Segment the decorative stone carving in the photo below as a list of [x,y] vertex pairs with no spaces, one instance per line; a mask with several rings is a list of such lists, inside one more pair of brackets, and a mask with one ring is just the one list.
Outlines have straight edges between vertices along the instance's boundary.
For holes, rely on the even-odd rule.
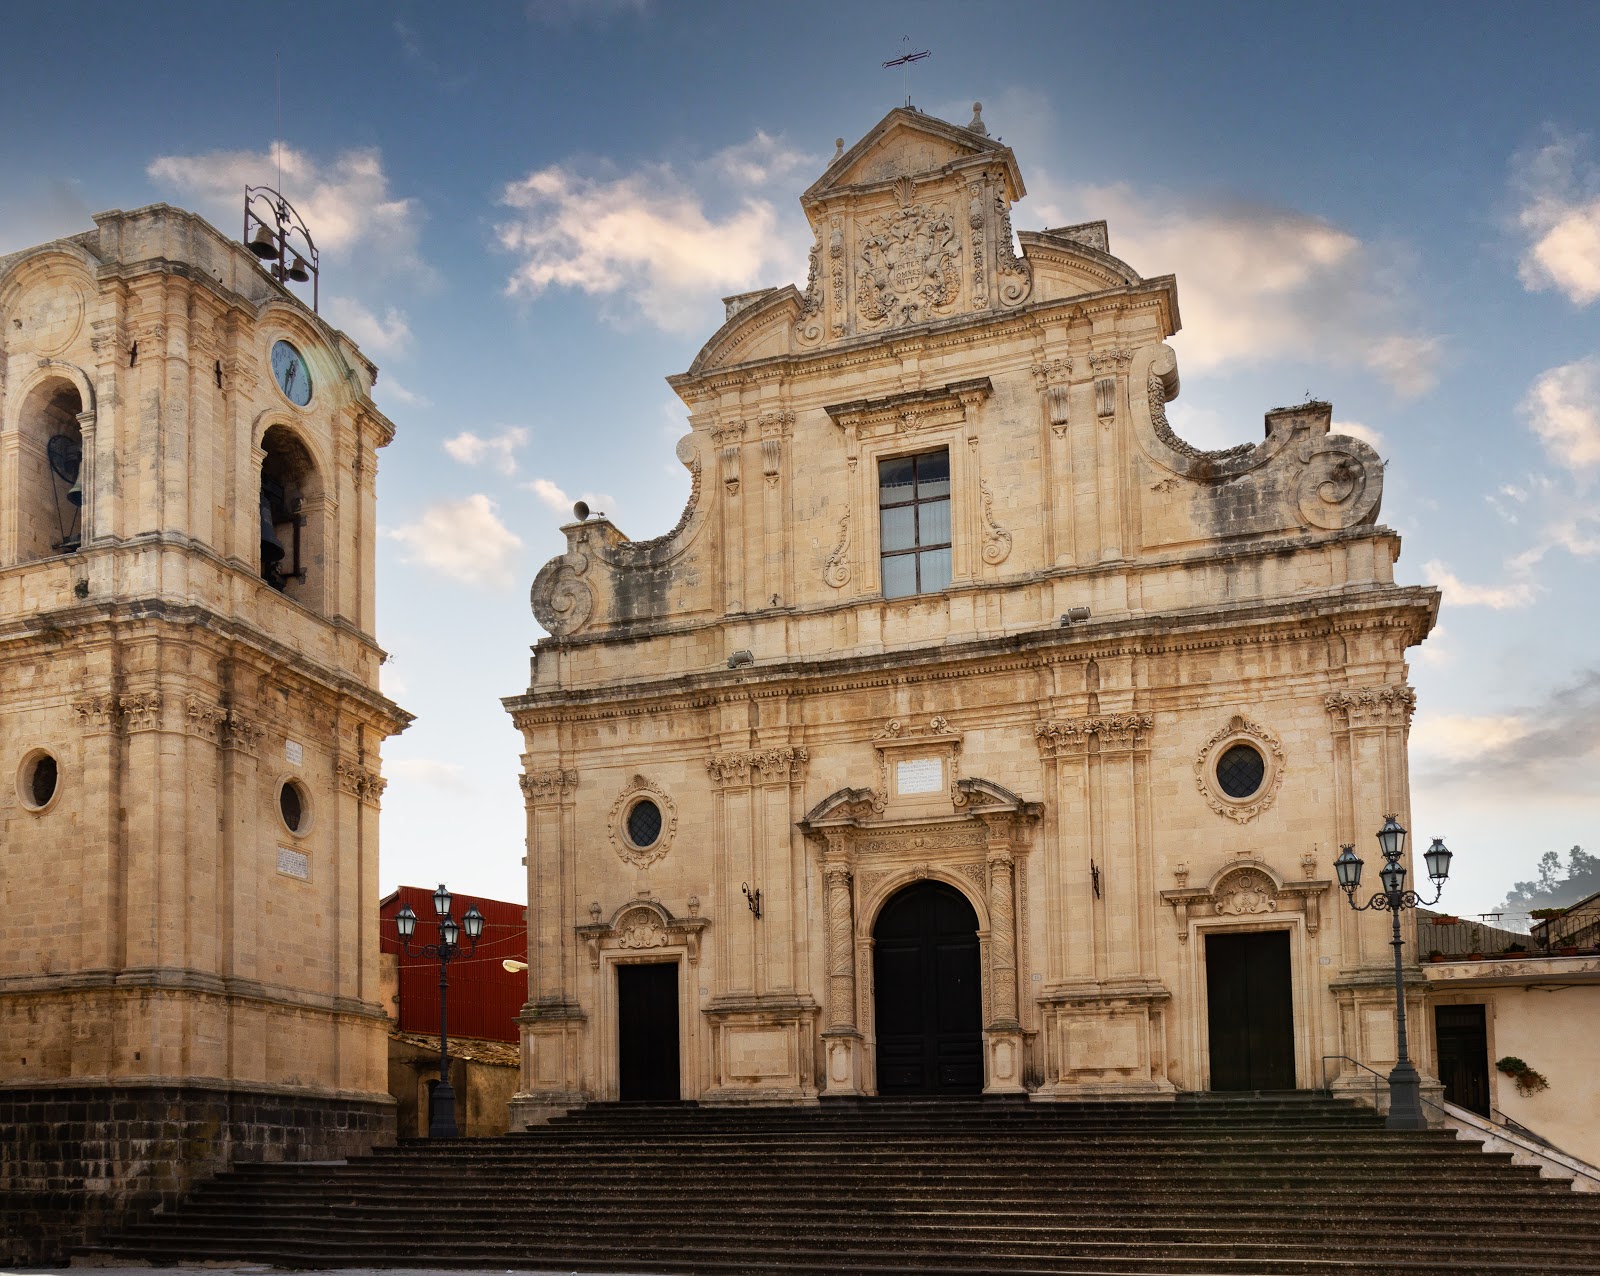
[[1116,379],[1112,377],[1103,377],[1094,382],[1095,399],[1097,416],[1103,420],[1113,417],[1116,409]]
[[1005,560],[1012,548],[1012,535],[996,522],[993,515],[993,493],[986,481],[980,479],[979,485],[982,498],[982,510],[985,527],[982,554],[983,562],[992,565],[997,565]]
[[816,318],[822,307],[820,272],[822,248],[822,231],[818,226],[814,232],[814,241],[808,253],[808,273],[806,286],[803,294],[797,328],[801,341],[813,343],[821,339],[822,329]]
[[123,729],[129,731],[154,729],[157,725],[162,704],[161,693],[149,692],[116,696],[102,695],[84,698],[73,702],[72,707],[84,730],[96,731]]
[[535,578],[530,593],[530,605],[536,620],[553,636],[561,637],[579,630],[589,620],[593,605],[593,594],[572,564],[558,557],[546,564]]
[[1364,461],[1351,451],[1325,446],[1312,452],[1305,458],[1306,468],[1300,475],[1296,490],[1296,502],[1301,518],[1309,525],[1325,529],[1337,529],[1353,525],[1366,507],[1367,470]]
[[162,695],[157,692],[146,692],[119,696],[118,707],[127,731],[149,730],[157,727],[162,704]]
[[1273,885],[1263,874],[1247,871],[1233,875],[1229,878],[1225,889],[1215,896],[1214,908],[1217,915],[1236,916],[1257,914],[1276,911],[1278,906]]
[[858,455],[858,439],[964,424],[971,410],[984,402],[992,392],[992,383],[987,376],[949,384],[933,389],[907,392],[870,400],[857,400],[825,407],[825,411],[844,432],[847,460],[853,469]]
[[519,784],[524,794],[526,804],[530,806],[543,802],[564,800],[572,795],[578,783],[578,771],[568,768],[554,768],[522,773],[519,777]]
[[740,466],[741,448],[735,445],[721,447],[719,454],[723,482],[730,495],[737,495],[740,487]]
[[956,298],[960,287],[959,239],[952,215],[944,204],[916,205],[903,208],[864,223],[857,274],[857,309],[864,320],[899,327],[933,318],[936,312],[947,309]]
[[850,565],[848,555],[850,540],[850,513],[847,509],[840,518],[839,527],[839,538],[823,569],[823,578],[825,583],[832,588],[837,589],[844,587],[850,580]]
[[1118,372],[1126,368],[1137,354],[1134,349],[1115,347],[1091,352],[1088,357],[1091,369],[1097,372],[1104,370],[1112,372]]
[[1039,722],[1035,724],[1035,738],[1042,757],[1047,759],[1079,755],[1093,752],[1104,753],[1149,748],[1147,736],[1153,725],[1153,715],[1132,713]]
[[[1282,747],[1277,737],[1265,727],[1240,715],[1234,715],[1226,725],[1216,731],[1203,745],[1194,761],[1196,787],[1214,811],[1243,825],[1273,806],[1284,775]],[[1265,763],[1265,771],[1260,787],[1249,798],[1237,799],[1230,796],[1217,784],[1215,771],[1217,760],[1233,745],[1240,742],[1249,743],[1259,751]]]
[[72,707],[79,720],[80,726],[87,730],[97,730],[101,731],[113,729],[117,721],[117,698],[112,695],[98,695],[77,700],[72,703]]
[[341,790],[351,794],[364,804],[375,807],[379,805],[381,796],[387,784],[386,780],[376,773],[367,770],[353,760],[340,757],[335,764],[336,779]]
[[227,708],[205,701],[190,695],[186,700],[186,724],[190,733],[211,742],[217,742],[227,715]]
[[634,899],[620,907],[609,922],[601,922],[602,910],[598,902],[590,904],[591,922],[574,928],[586,946],[591,966],[598,970],[602,953],[606,949],[635,952],[682,945],[689,965],[697,965],[700,957],[702,933],[710,921],[697,915],[699,900],[693,899],[690,917],[677,918],[661,904],[651,899]]
[[997,248],[997,273],[1001,276],[1000,295],[1003,306],[1015,306],[1026,300],[1031,291],[1032,280],[1030,266],[1016,255],[1008,202],[1003,194],[997,193],[994,200]]
[[1409,725],[1416,703],[1415,692],[1407,684],[1343,689],[1325,695],[1325,706],[1337,725],[1350,728],[1398,725]]
[[1237,918],[1301,913],[1308,935],[1316,935],[1320,927],[1321,898],[1333,884],[1329,879],[1308,879],[1290,882],[1261,860],[1247,859],[1224,866],[1203,887],[1187,887],[1180,878],[1179,888],[1161,891],[1162,900],[1174,908],[1178,940],[1187,943],[1190,919],[1208,917]]
[[767,785],[797,783],[803,778],[805,764],[810,756],[804,747],[784,747],[713,754],[706,762],[714,786],[725,787],[754,783]]
[[[663,787],[641,775],[635,775],[614,801],[610,813],[610,839],[614,848],[623,859],[640,867],[645,867],[661,858],[669,849],[676,830],[677,814],[675,803]],[[625,827],[627,814],[641,795],[649,796],[660,809],[662,820],[661,833],[650,847],[637,847],[628,836]]]
[[763,474],[769,486],[775,486],[778,482],[782,451],[782,443],[780,437],[766,437],[761,440]]

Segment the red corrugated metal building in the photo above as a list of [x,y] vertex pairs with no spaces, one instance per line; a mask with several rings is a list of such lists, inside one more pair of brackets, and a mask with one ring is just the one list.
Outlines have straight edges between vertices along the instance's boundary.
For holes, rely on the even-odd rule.
[[[451,913],[459,925],[468,908],[475,905],[486,919],[482,935],[472,957],[460,956],[449,964],[449,1029],[451,1036],[518,1042],[516,1018],[526,1000],[527,973],[506,971],[501,964],[507,958],[526,961],[527,945],[525,905],[466,895],[455,895]],[[395,954],[399,961],[398,1030],[437,1036],[439,1029],[439,965],[435,959],[407,956],[396,933],[395,915],[408,903],[418,919],[411,942],[413,950],[438,941],[438,920],[430,888],[403,886],[380,902],[380,935],[382,952]]]

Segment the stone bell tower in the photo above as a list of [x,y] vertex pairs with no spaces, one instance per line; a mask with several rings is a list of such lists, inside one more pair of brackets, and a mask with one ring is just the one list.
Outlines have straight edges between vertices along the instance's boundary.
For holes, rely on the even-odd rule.
[[376,926],[380,743],[410,720],[379,691],[373,601],[376,453],[395,433],[369,397],[376,370],[352,343],[272,279],[245,249],[190,213],[161,205],[97,216],[94,230],[0,259],[0,837],[8,943],[0,959],[0,1122],[9,1132],[0,1155],[0,1256],[9,1261],[58,1257],[74,1238],[180,1193],[193,1179],[237,1160],[327,1158],[369,1147],[391,1132]]

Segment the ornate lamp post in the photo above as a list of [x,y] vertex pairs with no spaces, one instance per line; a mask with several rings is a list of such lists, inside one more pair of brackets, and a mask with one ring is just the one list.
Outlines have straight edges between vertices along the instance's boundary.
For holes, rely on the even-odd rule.
[[[417,916],[407,903],[396,916],[396,927],[407,956],[431,958],[438,960],[440,980],[440,1049],[439,1080],[430,1101],[429,1137],[456,1137],[458,1133],[454,1115],[454,1096],[449,1077],[447,993],[448,989],[447,964],[458,957],[472,955],[482,932],[485,919],[475,906],[470,907],[459,926],[451,916],[452,895],[442,882],[432,896],[438,919],[439,943],[423,945],[414,952],[410,942],[417,923]],[[462,928],[471,942],[464,953],[458,942]]]
[[1413,891],[1404,889],[1406,870],[1400,863],[1407,832],[1392,813],[1376,835],[1386,862],[1379,874],[1384,888],[1360,906],[1354,901],[1364,865],[1351,844],[1344,844],[1333,866],[1352,910],[1386,910],[1392,913],[1397,1035],[1397,1061],[1389,1076],[1390,1107],[1385,1127],[1392,1130],[1422,1130],[1429,1127],[1420,1100],[1420,1076],[1409,1058],[1402,963],[1401,910],[1436,904],[1448,875],[1452,854],[1438,837],[1423,856],[1436,891],[1434,899],[1424,901]]

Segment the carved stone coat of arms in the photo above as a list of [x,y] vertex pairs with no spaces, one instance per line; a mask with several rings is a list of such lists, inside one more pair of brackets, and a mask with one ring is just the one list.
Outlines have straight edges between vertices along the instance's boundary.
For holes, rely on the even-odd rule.
[[862,244],[859,272],[858,303],[863,318],[874,323],[887,320],[892,328],[930,319],[930,312],[950,306],[956,300],[960,284],[959,245],[954,219],[943,205],[913,205],[871,222]]

